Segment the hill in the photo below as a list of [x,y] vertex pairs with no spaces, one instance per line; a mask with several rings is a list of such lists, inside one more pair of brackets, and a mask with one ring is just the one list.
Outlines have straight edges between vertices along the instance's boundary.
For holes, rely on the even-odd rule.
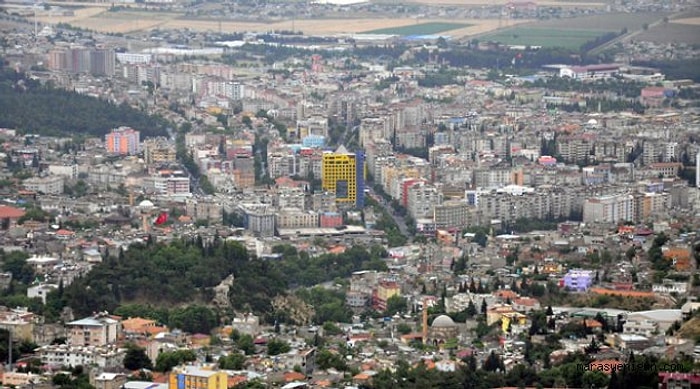
[[38,81],[30,79],[25,75],[3,66],[0,71],[0,127],[16,129],[23,133],[30,133],[49,136],[69,136],[77,134],[101,137],[114,128],[121,126],[128,126],[140,131],[142,137],[166,135],[167,122],[161,118],[150,116],[126,104],[116,105],[108,101],[57,88],[49,84],[43,85]]
[[215,297],[214,288],[231,274],[235,277],[228,291],[231,308],[236,311],[251,311],[269,318],[273,309],[271,302],[277,296],[286,295],[289,289],[301,286],[310,286],[333,280],[337,277],[348,277],[352,272],[363,269],[385,270],[387,265],[378,257],[384,253],[376,249],[370,250],[357,246],[348,249],[345,253],[334,255],[329,254],[313,257],[304,252],[299,253],[292,246],[279,246],[274,249],[283,257],[279,260],[262,260],[250,256],[243,246],[217,238],[205,245],[200,237],[164,243],[135,244],[115,255],[108,255],[87,274],[63,289],[49,294],[46,309],[53,312],[53,317],[65,306],[70,306],[79,317],[101,311],[118,312],[135,305],[142,306],[155,306],[166,309],[201,304],[209,305]]
[[677,335],[683,338],[687,338],[691,339],[700,340],[700,316],[696,316],[692,318],[683,324],[679,330],[678,329]]

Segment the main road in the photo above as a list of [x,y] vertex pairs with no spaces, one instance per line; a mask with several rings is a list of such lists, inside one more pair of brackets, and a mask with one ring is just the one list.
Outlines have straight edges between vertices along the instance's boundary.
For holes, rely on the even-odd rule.
[[411,236],[406,225],[405,218],[399,215],[395,212],[391,206],[383,197],[376,195],[372,189],[368,189],[367,195],[375,201],[391,216],[395,223],[398,227],[401,234],[411,239]]

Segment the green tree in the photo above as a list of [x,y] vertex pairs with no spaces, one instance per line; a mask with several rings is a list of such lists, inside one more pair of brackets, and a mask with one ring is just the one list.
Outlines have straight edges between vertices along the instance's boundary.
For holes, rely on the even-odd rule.
[[167,351],[159,354],[156,361],[155,370],[161,372],[166,372],[172,370],[172,368],[181,364],[185,362],[189,362],[194,361],[197,359],[195,352],[192,350],[178,350],[169,352]]
[[606,388],[610,380],[608,376],[604,373],[599,371],[588,371],[583,373],[582,380],[582,387],[587,388]]
[[152,370],[153,368],[151,361],[146,354],[144,349],[133,344],[129,344],[126,351],[123,362],[124,368],[128,370],[136,370],[145,369]]
[[210,333],[213,328],[218,324],[218,319],[215,312],[211,309],[205,306],[192,305],[186,307],[173,310],[170,314],[169,321],[171,327],[182,329],[184,331],[192,333]]
[[255,353],[255,347],[254,340],[252,336],[247,334],[242,334],[236,341],[236,347],[247,355],[251,355]]
[[244,368],[246,360],[246,356],[237,352],[233,352],[219,359],[219,368],[229,370],[241,370]]
[[407,307],[407,302],[406,298],[402,297],[399,295],[395,295],[390,297],[387,301],[387,307],[384,313],[389,316],[393,315],[397,313],[405,312]]
[[289,352],[292,349],[288,342],[280,339],[270,339],[267,344],[267,349],[268,355],[272,356],[281,354]]

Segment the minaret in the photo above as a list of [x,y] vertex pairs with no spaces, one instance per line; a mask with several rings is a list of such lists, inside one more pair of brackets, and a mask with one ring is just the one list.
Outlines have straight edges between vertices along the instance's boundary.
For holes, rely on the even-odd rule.
[[428,330],[428,302],[427,298],[423,298],[422,326],[422,340],[423,344],[427,344]]

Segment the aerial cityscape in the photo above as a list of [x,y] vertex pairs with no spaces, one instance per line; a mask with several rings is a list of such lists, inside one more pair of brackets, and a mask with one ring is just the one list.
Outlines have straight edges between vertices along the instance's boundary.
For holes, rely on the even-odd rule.
[[700,0],[157,0],[67,1],[5,0],[0,2],[0,374],[3,388],[59,389],[434,388],[521,388],[700,389]]

